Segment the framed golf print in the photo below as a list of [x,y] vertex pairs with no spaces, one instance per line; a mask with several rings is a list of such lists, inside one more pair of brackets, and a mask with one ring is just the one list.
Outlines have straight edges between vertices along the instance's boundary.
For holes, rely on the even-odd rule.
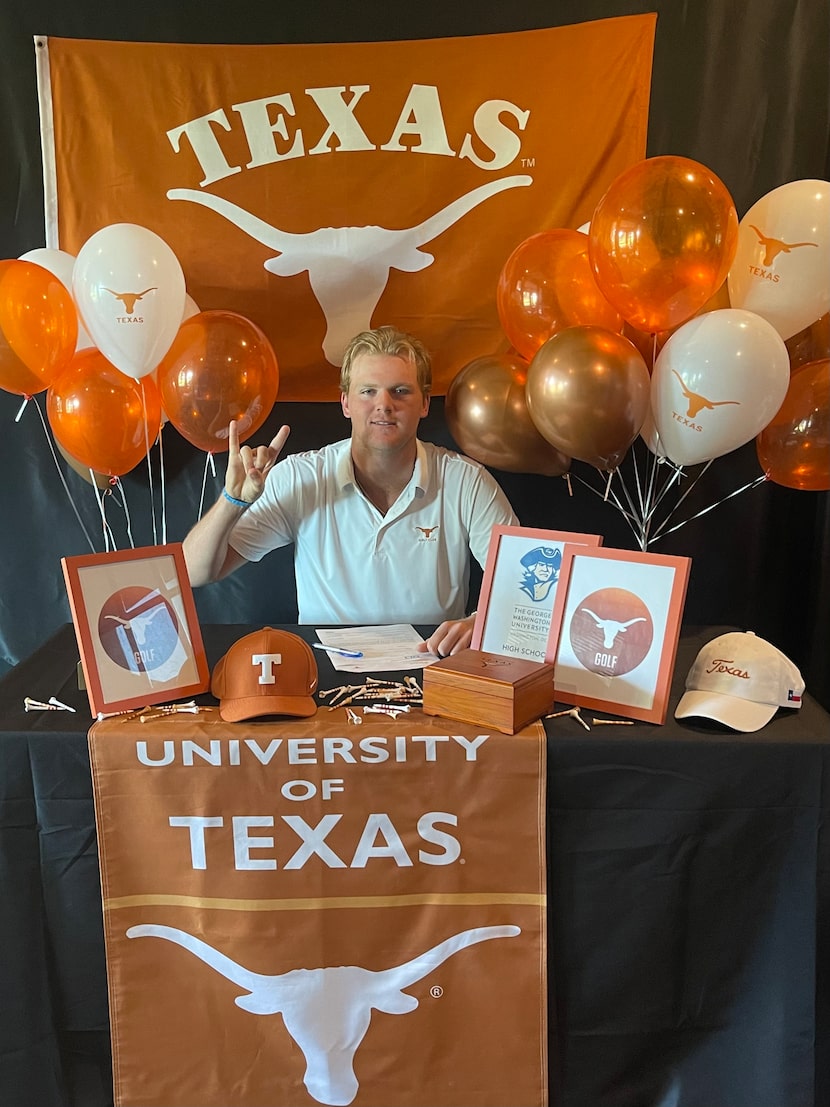
[[573,546],[565,548],[545,659],[554,664],[556,700],[649,722],[664,723],[691,563],[688,558],[612,549],[581,549]]
[[174,544],[63,558],[62,564],[92,716],[113,713],[165,702],[208,690],[209,671],[181,544]]
[[503,525],[493,527],[482,583],[471,645],[473,649],[543,662],[549,638],[553,608],[559,580],[564,549],[569,542],[584,547],[598,547],[603,539],[600,535],[565,532]]

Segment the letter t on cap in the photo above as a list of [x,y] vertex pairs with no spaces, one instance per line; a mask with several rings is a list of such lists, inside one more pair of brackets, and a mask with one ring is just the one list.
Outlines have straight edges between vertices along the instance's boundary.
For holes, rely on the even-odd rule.
[[275,653],[265,653],[261,654],[252,654],[252,665],[260,665],[261,671],[258,681],[259,684],[272,684],[276,683],[276,678],[274,674],[274,665],[278,665],[282,663],[282,658],[281,654]]

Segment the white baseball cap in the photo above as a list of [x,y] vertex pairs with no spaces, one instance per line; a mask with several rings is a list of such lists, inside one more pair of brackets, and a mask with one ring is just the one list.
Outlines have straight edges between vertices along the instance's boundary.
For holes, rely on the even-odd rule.
[[679,719],[696,716],[710,718],[738,731],[751,732],[759,730],[773,718],[779,707],[800,708],[805,685],[799,670],[783,653],[770,643],[751,632],[730,632],[713,639],[700,650],[686,678],[686,689],[675,711],[675,718]]

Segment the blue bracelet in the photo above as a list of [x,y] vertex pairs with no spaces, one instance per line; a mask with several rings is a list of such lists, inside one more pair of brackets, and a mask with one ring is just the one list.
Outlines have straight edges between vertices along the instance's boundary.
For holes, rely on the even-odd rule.
[[252,501],[246,501],[237,498],[229,494],[226,489],[223,489],[223,495],[227,501],[235,506],[246,509],[252,505]]

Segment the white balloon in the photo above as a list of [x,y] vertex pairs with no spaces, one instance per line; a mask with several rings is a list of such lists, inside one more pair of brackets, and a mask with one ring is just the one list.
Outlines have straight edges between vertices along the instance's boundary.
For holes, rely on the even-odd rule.
[[785,398],[789,381],[789,359],[785,342],[772,325],[758,315],[747,310],[730,308],[710,312],[690,320],[672,334],[656,359],[652,376],[651,393],[652,414],[664,453],[678,465],[690,465],[721,456],[751,440],[772,420]]
[[20,260],[29,261],[39,265],[47,270],[57,277],[71,294],[72,288],[72,278],[75,261],[75,257],[67,252],[58,249],[42,248],[37,248],[20,255]]
[[185,304],[183,309],[181,323],[201,312],[199,307],[190,295],[186,293],[185,298]]
[[644,441],[650,452],[658,458],[665,458],[666,454],[658,431],[653,416],[650,405],[644,422],[640,430],[640,437]]
[[83,322],[100,352],[117,368],[137,380],[153,371],[169,349],[181,323],[185,302],[185,280],[178,259],[166,242],[149,229],[133,224],[121,223],[105,227],[90,237],[78,253],[73,274],[73,293]]
[[770,322],[785,341],[830,310],[830,182],[810,179],[785,183],[759,199],[740,221],[736,255],[728,275],[730,304],[756,313]]
[[[70,294],[73,295],[73,272],[76,258],[67,252],[58,249],[44,248],[36,248],[21,255],[20,260],[30,261],[46,269],[59,279]],[[78,336],[76,344],[76,351],[91,347],[93,342],[79,317],[78,324]]]

